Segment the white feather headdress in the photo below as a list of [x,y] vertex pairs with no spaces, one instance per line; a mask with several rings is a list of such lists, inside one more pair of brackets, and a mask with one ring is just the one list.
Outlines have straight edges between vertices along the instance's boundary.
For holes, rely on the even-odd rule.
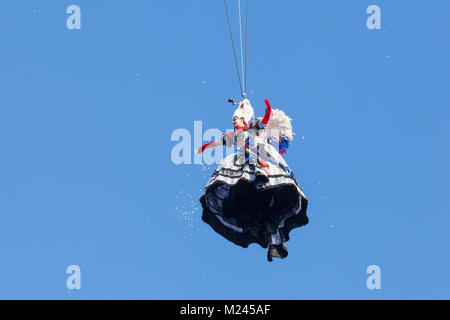
[[253,107],[251,105],[249,100],[248,99],[244,99],[243,101],[239,103],[239,107],[234,111],[233,117],[244,118],[245,122],[249,124],[254,115]]

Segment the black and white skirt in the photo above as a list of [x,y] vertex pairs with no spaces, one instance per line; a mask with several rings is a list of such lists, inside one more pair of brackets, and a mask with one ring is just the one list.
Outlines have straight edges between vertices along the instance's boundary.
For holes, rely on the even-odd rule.
[[266,248],[272,243],[285,242],[289,240],[289,234],[292,229],[308,224],[308,218],[306,213],[308,201],[292,172],[284,160],[274,147],[268,144],[263,144],[265,157],[263,159],[268,166],[263,166],[260,161],[249,161],[248,153],[240,152],[227,156],[220,164],[211,177],[200,199],[203,209],[202,220],[208,224],[218,233],[235,244],[246,248],[252,243],[258,243],[261,247]]

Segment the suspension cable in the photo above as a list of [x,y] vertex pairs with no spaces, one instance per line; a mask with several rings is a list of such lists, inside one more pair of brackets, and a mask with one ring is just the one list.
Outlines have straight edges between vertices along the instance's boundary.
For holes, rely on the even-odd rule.
[[247,92],[247,57],[248,39],[248,5],[249,1],[247,0],[246,1],[246,21],[245,40],[245,75],[244,88],[244,92]]
[[242,24],[241,5],[241,0],[238,0],[238,4],[239,22],[240,39],[241,63],[242,76],[243,92],[244,95],[245,91],[245,84],[244,75],[245,77],[244,68],[244,58],[243,49],[242,30]]
[[239,65],[236,52],[233,35],[231,26],[230,19],[227,2],[224,0],[224,2],[226,13],[229,31],[231,39],[234,56],[235,61],[236,69],[238,75],[239,85],[240,83],[241,94],[244,95],[244,91],[240,73],[239,69]]

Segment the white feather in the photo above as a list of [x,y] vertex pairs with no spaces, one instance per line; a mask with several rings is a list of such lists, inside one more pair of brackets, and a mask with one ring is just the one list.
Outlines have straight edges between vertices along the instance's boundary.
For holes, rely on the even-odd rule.
[[286,136],[289,140],[293,140],[293,133],[291,121],[292,119],[287,116],[282,110],[276,109],[272,109],[271,116],[267,125],[266,132],[266,137],[273,137],[277,139],[282,136]]

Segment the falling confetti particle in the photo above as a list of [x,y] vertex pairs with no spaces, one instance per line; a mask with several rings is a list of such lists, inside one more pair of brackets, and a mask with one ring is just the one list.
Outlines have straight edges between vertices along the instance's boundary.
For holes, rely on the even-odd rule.
[[193,229],[197,229],[197,223],[199,219],[197,214],[198,210],[198,199],[191,194],[187,193],[182,189],[176,197],[177,201],[177,205],[175,206],[175,210],[177,214],[183,220],[187,222],[189,227]]

